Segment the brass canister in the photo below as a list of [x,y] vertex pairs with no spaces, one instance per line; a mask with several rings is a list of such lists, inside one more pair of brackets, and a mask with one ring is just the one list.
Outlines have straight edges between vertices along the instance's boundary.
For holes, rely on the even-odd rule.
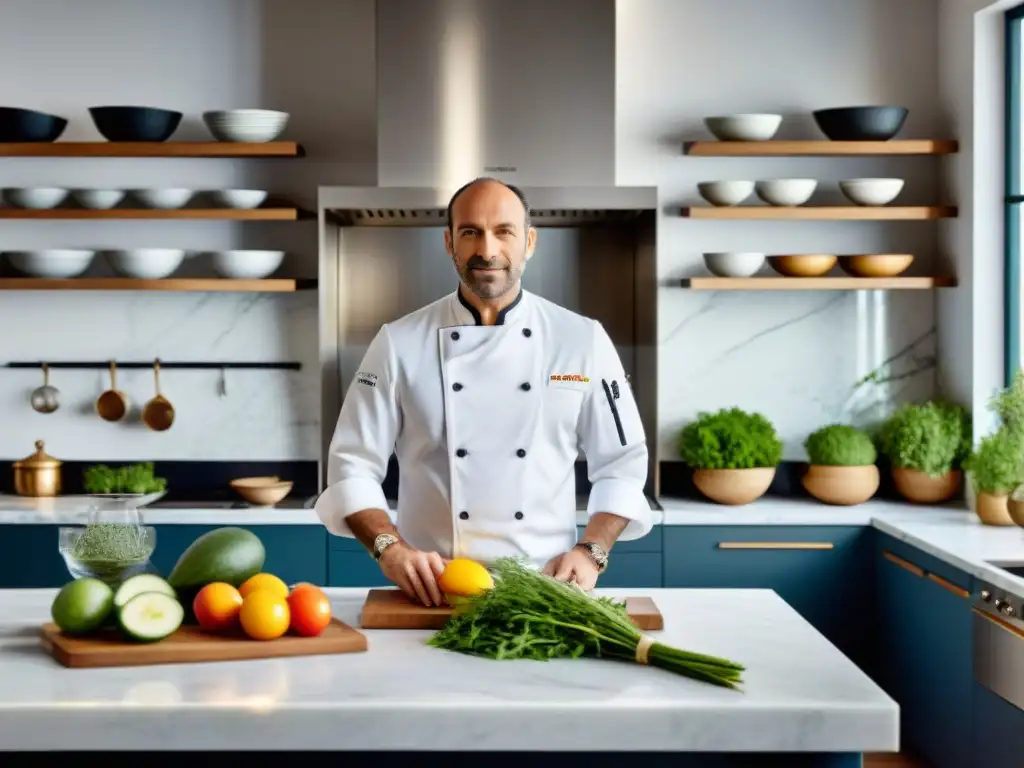
[[38,439],[35,443],[36,452],[24,459],[14,462],[13,467],[15,492],[19,495],[33,497],[51,497],[59,495],[61,491],[61,467],[63,462],[47,454],[44,449],[44,441]]

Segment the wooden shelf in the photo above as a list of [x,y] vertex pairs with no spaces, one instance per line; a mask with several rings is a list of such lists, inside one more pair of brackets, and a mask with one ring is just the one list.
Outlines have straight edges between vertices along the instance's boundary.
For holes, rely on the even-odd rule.
[[10,208],[0,208],[0,219],[13,220],[212,220],[235,221],[295,221],[309,216],[305,212],[295,208],[219,209],[114,209],[98,210],[70,208],[66,209],[47,209],[41,210]]
[[151,280],[127,278],[81,278],[59,279],[35,278],[0,278],[0,290],[61,290],[148,291],[213,292],[246,292],[285,293],[314,288],[317,281],[279,278],[259,279],[185,278],[174,278]]
[[930,220],[956,217],[958,212],[956,206],[857,206],[853,205],[835,206],[811,206],[781,207],[765,205],[750,205],[729,207],[697,206],[681,208],[681,215],[686,218],[716,220],[900,220],[907,221]]
[[297,157],[305,156],[304,149],[298,143],[283,141],[259,143],[206,141],[162,142],[59,142],[49,142],[0,143],[0,157],[33,157],[126,158],[175,158],[190,157],[194,158]]
[[681,281],[683,287],[693,290],[708,291],[738,291],[849,290],[872,289],[903,290],[929,290],[942,287],[955,287],[956,283],[954,279],[941,277],[914,277],[862,278],[845,276],[808,278],[790,277],[761,277],[739,278],[709,276],[685,279]]
[[684,142],[683,153],[690,156],[719,157],[827,156],[949,155],[958,152],[958,142],[950,140],[911,140],[871,141],[837,141],[821,140],[799,141],[702,141]]

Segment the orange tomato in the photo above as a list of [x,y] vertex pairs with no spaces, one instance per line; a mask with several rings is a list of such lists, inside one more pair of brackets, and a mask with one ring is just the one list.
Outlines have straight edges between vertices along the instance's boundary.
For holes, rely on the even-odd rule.
[[193,612],[201,629],[208,631],[221,631],[237,626],[240,612],[243,602],[243,598],[239,591],[232,585],[221,582],[215,582],[206,585],[197,593],[193,601]]
[[311,589],[317,591],[322,591],[320,587],[316,585],[309,582],[301,582],[297,583],[291,587],[291,592],[293,593],[300,590]]
[[327,596],[319,589],[310,585],[294,588],[287,600],[291,615],[291,630],[301,636],[318,636],[327,627],[331,619],[331,607]]
[[288,596],[289,591],[287,586],[278,576],[268,573],[257,573],[248,579],[239,587],[239,591],[243,598],[258,590],[268,590],[274,592],[283,598]]
[[249,593],[244,599],[238,616],[243,630],[249,637],[259,640],[271,640],[281,637],[288,630],[290,623],[290,610],[286,598],[271,590],[257,590]]

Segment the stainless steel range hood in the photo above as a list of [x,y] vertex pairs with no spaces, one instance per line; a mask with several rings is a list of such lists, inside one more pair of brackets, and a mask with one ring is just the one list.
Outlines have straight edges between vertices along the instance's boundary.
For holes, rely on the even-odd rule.
[[615,186],[615,82],[616,0],[376,0],[378,186],[457,188],[471,178],[487,174],[521,186]]

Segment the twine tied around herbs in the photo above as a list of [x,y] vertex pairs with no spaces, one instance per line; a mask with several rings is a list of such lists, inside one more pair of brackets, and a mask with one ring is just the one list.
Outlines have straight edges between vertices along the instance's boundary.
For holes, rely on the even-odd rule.
[[648,654],[655,641],[652,637],[646,634],[642,634],[638,642],[635,653],[635,659],[639,664],[648,665]]

